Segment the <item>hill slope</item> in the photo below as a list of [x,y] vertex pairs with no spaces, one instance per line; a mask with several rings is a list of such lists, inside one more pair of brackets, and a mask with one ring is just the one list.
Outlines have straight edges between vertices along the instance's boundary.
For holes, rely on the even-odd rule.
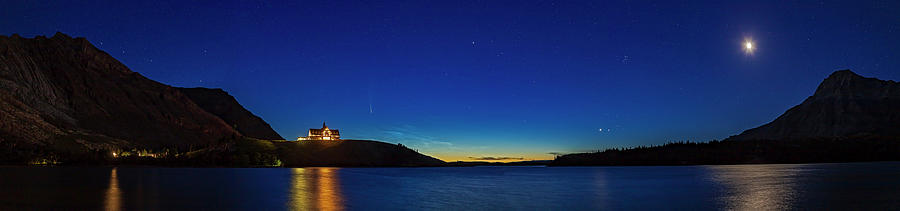
[[240,105],[237,100],[222,89],[211,89],[199,87],[195,88],[177,88],[183,93],[204,110],[217,116],[243,135],[249,137],[268,140],[284,140],[281,136],[271,128],[271,126],[259,117],[253,114]]
[[286,167],[321,166],[437,166],[445,164],[442,160],[421,154],[404,146],[375,141],[361,140],[342,140],[340,141],[299,141],[275,142],[279,156]]

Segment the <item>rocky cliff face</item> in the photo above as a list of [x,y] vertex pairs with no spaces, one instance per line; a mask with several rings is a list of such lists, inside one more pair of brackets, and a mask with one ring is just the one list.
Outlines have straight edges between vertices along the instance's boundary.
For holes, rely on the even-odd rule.
[[276,132],[264,121],[260,117],[256,116],[239,104],[237,100],[222,89],[194,88],[177,88],[183,93],[204,110],[217,116],[243,135],[249,137],[267,140],[283,140],[283,138]]
[[762,126],[745,131],[739,135],[730,137],[729,140],[777,140],[801,138],[839,138],[851,136],[900,136],[900,83],[859,76],[849,70],[842,70],[833,73],[820,84],[814,94],[808,98],[802,103],[790,109],[773,121]]
[[[84,38],[73,38],[58,32],[51,39],[41,36],[30,38],[0,36],[0,141],[23,141],[27,143],[55,144],[59,141],[72,141],[71,136],[83,137],[73,140],[83,146],[99,145],[167,147],[209,144],[228,137],[239,135],[226,122],[198,106],[189,98],[177,89],[146,78],[128,68],[106,53],[96,48]],[[114,140],[106,143],[93,143],[97,140]],[[88,137],[104,137],[94,139]]]

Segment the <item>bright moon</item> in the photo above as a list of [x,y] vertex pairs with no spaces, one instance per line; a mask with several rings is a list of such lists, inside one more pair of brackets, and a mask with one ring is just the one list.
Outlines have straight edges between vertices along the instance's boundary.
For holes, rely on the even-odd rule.
[[752,41],[748,40],[747,39],[744,43],[744,47],[745,53],[750,54],[752,54],[754,50],[754,45]]

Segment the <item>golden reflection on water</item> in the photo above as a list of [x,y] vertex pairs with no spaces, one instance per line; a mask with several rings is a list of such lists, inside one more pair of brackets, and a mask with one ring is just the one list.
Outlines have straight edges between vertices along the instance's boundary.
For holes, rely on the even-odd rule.
[[294,168],[292,171],[292,183],[290,193],[289,207],[293,210],[344,210],[343,197],[340,191],[339,184],[339,179],[337,174],[338,168]]
[[105,210],[121,210],[121,194],[118,183],[117,174],[117,168],[112,168],[108,188],[105,195]]
[[714,180],[725,186],[725,195],[719,198],[723,204],[725,209],[732,210],[786,210],[793,209],[793,205],[798,194],[796,189],[797,175],[799,170],[792,168],[788,165],[735,165],[731,166],[708,166],[712,170],[713,180]]

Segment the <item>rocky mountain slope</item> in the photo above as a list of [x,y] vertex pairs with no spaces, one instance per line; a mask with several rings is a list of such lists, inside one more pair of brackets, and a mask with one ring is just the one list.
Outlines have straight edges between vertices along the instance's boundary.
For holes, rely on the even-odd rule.
[[833,73],[820,84],[814,94],[798,105],[788,110],[772,122],[731,137],[727,140],[780,140],[804,138],[838,138],[854,136],[900,136],[900,83],[872,78],[866,78],[856,74],[849,70],[841,70]]
[[17,35],[0,37],[0,142],[17,142],[26,144],[57,145],[71,144],[89,148],[118,147],[171,147],[210,144],[239,134],[224,121],[198,106],[178,89],[149,79],[131,70],[106,53],[98,49],[83,38],[72,38],[60,32],[51,37],[24,38]]
[[271,126],[262,119],[249,111],[239,104],[237,100],[222,89],[212,89],[199,87],[197,88],[177,88],[183,93],[204,110],[217,116],[243,135],[249,137],[267,140],[284,140],[281,136],[271,128]]

